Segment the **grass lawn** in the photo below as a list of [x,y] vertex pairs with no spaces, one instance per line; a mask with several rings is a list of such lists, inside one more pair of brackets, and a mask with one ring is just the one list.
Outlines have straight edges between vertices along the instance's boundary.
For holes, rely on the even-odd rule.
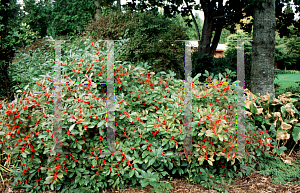
[[278,92],[278,95],[283,93],[285,92],[287,88],[291,87],[296,88],[298,87],[300,91],[299,85],[295,82],[300,82],[300,73],[298,74],[278,74],[279,81],[278,79],[273,80],[275,81],[273,82],[280,85],[280,88],[275,89],[277,95]]

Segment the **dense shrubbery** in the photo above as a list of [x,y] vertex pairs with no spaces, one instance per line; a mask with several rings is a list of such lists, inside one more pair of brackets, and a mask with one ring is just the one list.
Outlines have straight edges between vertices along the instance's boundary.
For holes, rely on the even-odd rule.
[[121,38],[130,38],[128,45],[125,46],[126,50],[120,58],[123,61],[129,61],[135,64],[141,62],[148,62],[151,67],[151,71],[156,72],[172,70],[176,73],[178,79],[184,80],[184,42],[175,42],[175,40],[189,39],[187,35],[179,24],[176,18],[168,19],[161,15],[150,12],[138,13],[129,11],[127,14],[113,13],[105,16],[99,20],[91,23],[87,30],[91,35],[94,40],[117,40]]
[[[192,77],[194,77],[199,73],[204,74],[206,70],[210,72],[216,76],[220,73],[222,74],[224,73],[226,68],[232,71],[236,72],[236,63],[232,63],[229,58],[220,58],[210,57],[206,54],[200,56],[199,57],[198,52],[193,52],[192,59],[193,70],[192,71]],[[205,78],[206,77],[202,77],[198,79],[200,82],[204,82]],[[237,78],[234,78],[234,82],[236,79]]]
[[17,4],[17,0],[2,0],[0,3],[0,86],[1,84],[0,91],[0,96],[10,96],[11,92],[11,86],[13,85],[8,74],[8,67],[13,59],[15,53],[18,48],[23,47],[32,43],[36,36],[31,30],[30,26],[26,25],[22,19],[22,13],[20,9],[21,5]]
[[275,72],[277,72],[277,74],[299,74],[300,72],[295,70],[285,70],[275,69]]
[[[12,171],[16,176],[14,183],[18,187],[24,187],[29,191],[33,189],[38,192],[47,188],[65,192],[99,190],[110,186],[121,188],[129,184],[142,188],[149,184],[157,190],[170,189],[170,184],[158,181],[164,176],[175,174],[182,175],[210,189],[212,184],[225,178],[231,181],[233,177],[248,174],[257,167],[256,163],[269,156],[268,149],[280,155],[286,148],[276,146],[275,138],[279,140],[285,140],[285,135],[290,134],[289,143],[293,145],[299,134],[299,124],[292,118],[299,119],[299,113],[295,107],[296,95],[291,97],[290,106],[284,107],[288,99],[284,96],[271,102],[268,95],[259,97],[253,95],[247,90],[246,108],[248,117],[246,121],[251,123],[247,131],[247,138],[246,150],[250,152],[242,158],[235,154],[233,145],[236,129],[230,125],[234,115],[231,111],[236,103],[233,86],[216,85],[205,87],[197,87],[193,92],[193,105],[200,108],[193,108],[192,137],[194,150],[200,154],[196,156],[179,156],[174,154],[183,151],[184,136],[183,123],[184,119],[183,108],[184,84],[173,72],[165,73],[167,66],[156,70],[160,63],[138,63],[138,57],[134,64],[121,60],[128,48],[124,45],[122,54],[115,53],[115,91],[116,111],[115,150],[122,153],[103,155],[107,141],[106,110],[103,94],[95,83],[105,81],[106,56],[104,52],[106,48],[101,48],[96,57],[97,61],[87,53],[92,46],[100,47],[107,44],[96,42],[89,44],[75,38],[70,43],[62,45],[63,55],[62,59],[63,81],[79,81],[81,85],[63,85],[62,97],[63,113],[62,133],[64,150],[72,153],[65,155],[52,156],[49,163],[45,153],[50,153],[53,142],[53,127],[51,123],[54,111],[54,78],[53,64],[50,58],[54,56],[53,49],[40,58],[42,52],[36,51],[21,54],[14,66],[24,66],[29,59],[27,68],[20,69],[12,74],[19,86],[14,88],[23,90],[12,103],[2,103],[0,107],[0,118],[4,145],[7,158],[21,159],[20,171]],[[214,59],[204,56],[198,60],[196,56],[193,71],[201,70],[203,66],[215,73],[215,77],[205,72],[208,81],[216,77],[221,81],[225,81],[224,76],[229,76],[234,79],[225,80],[231,84],[236,78],[229,73],[222,75],[218,72],[224,72],[224,61],[230,69],[236,70],[235,62],[230,63],[229,59]],[[125,38],[135,38],[134,33],[125,37],[124,32],[133,33],[124,25],[124,31],[117,31],[111,39],[107,33],[102,36],[113,40],[119,36]],[[288,133],[280,128],[280,124],[290,129]],[[39,95],[32,95],[33,89],[43,93]],[[154,54],[160,50],[151,49],[149,53]],[[115,50],[121,49],[121,45],[116,43]],[[148,20],[150,24],[151,16],[144,15]],[[277,114],[280,110],[284,112],[282,116]],[[44,75],[48,71],[48,75],[42,77],[38,75]],[[151,34],[146,29],[144,34]],[[139,25],[146,24],[138,21]],[[135,50],[142,50],[137,46]],[[259,126],[258,130],[253,128]]]
[[[150,67],[142,63],[134,65],[129,62],[117,63],[115,73],[116,78],[115,89],[116,113],[115,150],[121,154],[104,154],[107,145],[106,108],[103,95],[94,83],[105,79],[106,60],[101,48],[98,55],[89,56],[88,44],[78,42],[69,48],[82,50],[74,55],[64,58],[62,66],[64,77],[63,81],[68,81],[70,85],[63,85],[62,94],[63,118],[62,129],[63,149],[71,154],[51,156],[49,163],[45,153],[51,153],[51,148],[53,144],[53,127],[51,123],[54,111],[54,91],[53,74],[46,76],[35,85],[30,86],[11,103],[1,103],[1,123],[4,148],[7,158],[22,159],[22,164],[19,171],[15,170],[12,174],[16,175],[14,183],[17,187],[25,187],[28,191],[33,189],[38,192],[47,188],[64,192],[83,191],[91,190],[98,191],[109,186],[122,188],[128,184],[142,188],[149,184],[159,190],[166,186],[168,190],[171,185],[158,181],[164,176],[175,174],[180,174],[202,185],[206,188],[210,188],[214,182],[219,182],[225,178],[232,182],[232,177],[248,174],[256,167],[257,157],[268,156],[267,150],[272,150],[279,155],[286,147],[275,147],[277,138],[282,139],[283,134],[276,135],[276,130],[281,128],[272,122],[277,120],[279,115],[272,112],[280,110],[286,100],[282,97],[281,102],[274,100],[274,104],[269,100],[268,95],[262,96],[262,100],[255,100],[255,96],[246,90],[247,95],[246,104],[249,125],[247,139],[246,150],[250,153],[241,158],[236,152],[233,145],[237,128],[229,124],[234,120],[234,113],[231,112],[236,103],[234,86],[221,85],[195,88],[193,94],[192,105],[200,108],[192,108],[193,116],[192,129],[193,151],[200,155],[179,156],[175,154],[183,151],[184,135],[185,131],[183,127],[184,116],[183,91],[184,87],[183,81],[174,78],[175,74],[162,72],[156,73],[148,71]],[[294,137],[291,141],[296,140],[297,132],[296,121],[291,120],[291,125],[284,125],[282,120],[283,127],[295,127],[289,130]],[[282,119],[290,119],[291,110],[287,109]],[[266,119],[271,119],[266,123],[259,114],[268,112]],[[226,81],[220,73],[219,81],[232,83],[230,79]],[[33,89],[43,93],[37,95],[31,94]],[[295,116],[299,116],[298,112],[291,104],[290,108],[295,111]],[[77,81],[82,84],[77,86],[70,81]],[[257,125],[265,125],[257,130],[253,127]],[[94,42],[93,46],[97,47],[102,44]],[[206,72],[205,77],[212,77]],[[116,59],[122,54],[116,54]],[[229,71],[226,76],[231,76]],[[295,99],[290,102],[295,103]]]
[[[9,75],[12,85],[11,89],[14,94],[16,91],[24,88],[28,84],[30,89],[34,85],[43,77],[39,76],[48,73],[53,74],[54,65],[53,62],[55,58],[55,54],[53,48],[49,49],[49,44],[51,43],[44,40],[38,40],[41,47],[35,48],[33,44],[33,46],[29,46],[20,51],[17,51],[15,57],[13,61],[8,68]],[[45,50],[48,48],[49,50]],[[12,100],[14,99],[9,99]]]
[[73,33],[74,34],[78,34],[78,32],[84,30],[85,26],[92,20],[94,15],[96,11],[96,8],[93,1],[77,0],[60,0],[52,2],[47,0],[36,2],[29,0],[24,0],[24,9],[28,14],[24,15],[24,19],[23,22],[31,26],[33,31],[38,31],[41,37],[50,36],[55,37],[62,36]]

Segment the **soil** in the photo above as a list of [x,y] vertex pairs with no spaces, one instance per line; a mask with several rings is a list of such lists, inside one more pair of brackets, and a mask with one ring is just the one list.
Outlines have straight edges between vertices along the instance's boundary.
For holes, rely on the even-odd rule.
[[[226,184],[222,186],[230,193],[244,193],[248,192],[265,193],[270,193],[274,192],[279,193],[300,193],[300,185],[295,184],[295,182],[300,182],[300,177],[293,180],[283,185],[272,183],[272,176],[259,174],[256,169],[255,171],[252,171],[250,176],[246,176],[234,178],[235,183],[233,183],[229,186]],[[218,191],[213,189],[205,190],[203,186],[196,184],[189,183],[188,180],[183,177],[178,178],[174,178],[171,180],[167,178],[163,178],[162,181],[171,183],[173,189],[169,190],[170,193],[207,193],[217,193]],[[128,187],[124,189],[117,190],[110,187],[102,191],[102,193],[150,193],[153,188],[149,185],[142,190],[136,188]],[[1,182],[0,187],[0,193],[21,193],[25,192],[25,189],[17,189],[12,191],[10,186],[14,180],[10,180],[10,176],[7,174],[2,174],[4,181],[5,187]],[[297,160],[300,156],[300,151],[297,153],[294,152],[288,157],[292,160]],[[280,156],[285,158],[289,155],[289,150],[286,150],[284,155]],[[58,192],[49,190],[41,193],[56,193]]]

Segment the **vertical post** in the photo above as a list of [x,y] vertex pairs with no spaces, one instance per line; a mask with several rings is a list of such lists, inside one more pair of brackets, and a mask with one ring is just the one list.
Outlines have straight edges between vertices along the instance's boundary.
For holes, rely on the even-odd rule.
[[61,64],[61,40],[56,40],[55,43],[55,48],[56,46],[55,53],[55,84],[55,91],[54,108],[54,112],[56,119],[54,123],[53,136],[54,142],[54,146],[52,147],[52,151],[50,155],[55,154],[55,152],[60,153],[62,152],[62,144],[61,123],[62,117],[61,119],[62,114],[61,97],[61,68],[60,70]]
[[192,69],[191,50],[191,46],[189,45],[189,41],[185,41],[185,68],[184,66],[185,74],[185,97],[184,102],[186,109],[185,107],[184,116],[185,128],[184,147],[184,152],[187,154],[192,154],[192,136],[191,132],[192,128],[192,113],[191,109],[192,97],[192,80],[191,82],[192,76],[191,78],[192,73]]
[[[51,152],[46,154],[49,154],[52,156],[55,155],[64,154],[62,148],[62,128],[61,124],[62,118],[62,112],[61,97],[62,99],[61,90],[61,41],[70,41],[68,40],[55,40],[55,76],[54,83],[55,87],[54,110],[54,117],[53,126],[54,124],[53,131],[53,138],[54,144],[51,149]],[[55,158],[51,159],[48,155],[48,163]]]
[[236,110],[237,114],[237,143],[238,155],[242,155],[241,156],[245,155],[245,138],[244,140],[245,132],[245,122],[244,118],[245,114],[244,104],[245,98],[244,99],[245,79],[245,74],[244,53],[244,40],[238,40],[237,43],[237,80],[239,80],[240,81],[239,86],[241,87],[236,87],[237,97],[237,106]]
[[108,150],[112,153],[116,152],[115,151],[114,143],[115,141],[115,107],[114,103],[115,99],[114,92],[114,40],[111,40],[107,42],[108,50],[108,55],[107,70],[108,74],[107,87],[107,107],[108,111],[107,115],[108,117],[108,121],[106,125],[107,127],[107,140]]

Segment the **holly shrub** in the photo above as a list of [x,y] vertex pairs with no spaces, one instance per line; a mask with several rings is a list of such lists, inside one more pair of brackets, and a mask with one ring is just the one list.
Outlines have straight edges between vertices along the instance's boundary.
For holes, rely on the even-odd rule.
[[[184,81],[175,79],[176,74],[171,71],[167,74],[163,72],[156,73],[147,71],[150,67],[145,62],[134,65],[129,62],[123,62],[115,61],[115,152],[110,152],[107,148],[107,110],[105,100],[105,87],[101,92],[96,83],[106,78],[106,61],[103,49],[97,50],[100,43],[90,43],[96,51],[95,55],[86,54],[84,58],[62,63],[62,81],[69,84],[62,84],[62,120],[61,125],[63,154],[59,154],[53,151],[54,103],[55,99],[53,75],[46,75],[37,83],[38,87],[25,87],[11,103],[1,102],[0,118],[2,141],[7,160],[16,159],[21,160],[20,170],[15,169],[10,175],[15,175],[13,188],[24,187],[26,191],[39,192],[48,189],[64,192],[98,192],[110,186],[117,189],[125,187],[129,184],[134,187],[143,188],[149,185],[154,187],[152,191],[158,191],[167,190],[172,188],[170,184],[159,180],[164,177],[178,174],[187,178],[195,183],[199,183],[206,188],[211,188],[214,183],[226,179],[230,184],[234,176],[248,175],[257,165],[257,156],[268,156],[267,150],[272,150],[281,154],[283,150],[276,147],[276,141],[271,139],[269,133],[273,135],[274,124],[260,132],[252,123],[246,134],[250,141],[245,146],[248,153],[244,156],[237,154],[236,143],[236,133],[234,107],[236,103],[235,92],[237,81],[233,82],[231,87],[231,70],[213,77],[206,71],[207,81],[211,84],[213,78],[218,80],[217,85],[193,85],[192,107],[193,119],[191,125],[193,154],[184,154],[184,147],[185,127],[184,122]],[[246,109],[251,111],[254,119],[265,123],[264,119],[254,113],[263,111],[255,108],[252,101],[250,106],[246,105]],[[271,100],[266,96],[262,96],[268,110]],[[33,89],[41,93],[34,94]],[[299,112],[286,109],[287,112]],[[192,80],[197,80],[200,74]],[[76,86],[73,82],[79,82]]]

